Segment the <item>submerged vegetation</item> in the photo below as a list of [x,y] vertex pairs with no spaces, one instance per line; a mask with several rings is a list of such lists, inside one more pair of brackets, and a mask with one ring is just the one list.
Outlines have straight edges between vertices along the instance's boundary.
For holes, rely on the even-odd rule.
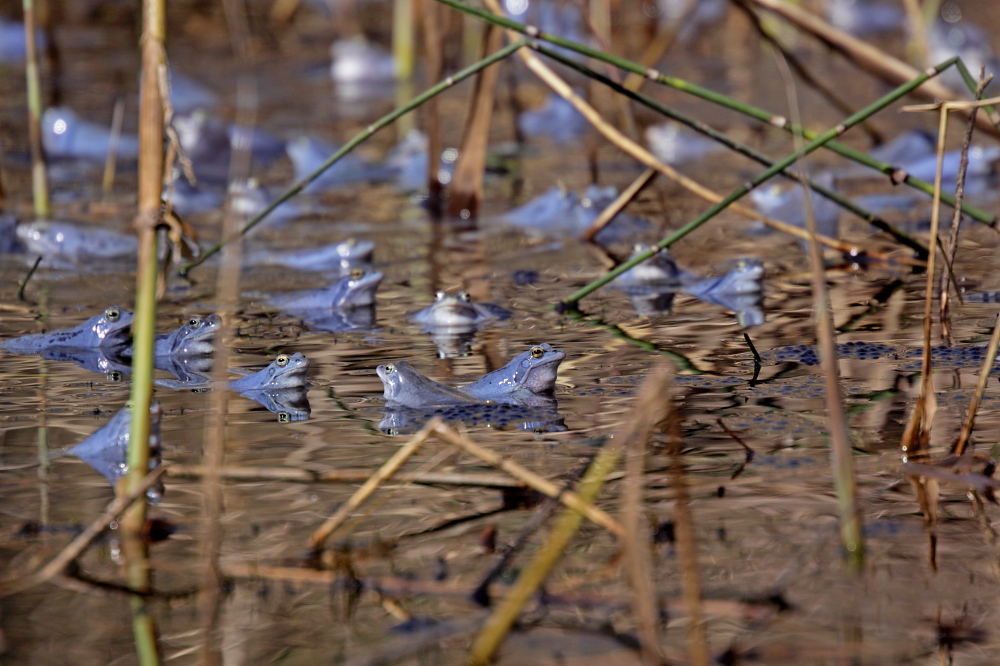
[[[110,130],[62,105],[75,43],[64,36],[122,18],[72,15],[25,1],[22,26],[0,21],[0,82],[15,92],[0,110],[27,140],[0,135],[0,246],[10,284],[3,297],[5,467],[7,516],[0,624],[15,660],[43,663],[72,650],[73,637],[29,638],[28,606],[64,604],[31,616],[47,626],[73,620],[112,638],[86,654],[110,662],[125,655],[122,608],[139,662],[289,659],[354,663],[538,663],[606,656],[622,663],[824,663],[834,654],[860,661],[973,656],[997,640],[988,629],[1000,576],[994,493],[999,393],[990,384],[1000,338],[995,293],[999,113],[992,107],[989,39],[962,17],[974,2],[821,2],[822,17],[785,0],[532,1],[320,3],[223,1],[218,8],[144,0],[134,58],[139,124],[125,121],[119,100]],[[172,31],[184,50],[214,52],[204,73],[236,82],[225,121],[218,93],[179,73]],[[133,234],[52,217],[130,218]],[[63,453],[94,467],[105,483],[82,481]],[[339,147],[301,132],[304,126],[350,138]],[[134,295],[134,315],[98,299]],[[111,53],[99,53],[81,81],[96,78]],[[102,161],[100,200],[87,164]],[[885,140],[861,151],[858,129]],[[825,62],[842,56],[866,74]],[[521,108],[528,94],[545,99],[535,110]],[[24,68],[23,89],[3,78]],[[323,41],[321,75],[310,60]]]

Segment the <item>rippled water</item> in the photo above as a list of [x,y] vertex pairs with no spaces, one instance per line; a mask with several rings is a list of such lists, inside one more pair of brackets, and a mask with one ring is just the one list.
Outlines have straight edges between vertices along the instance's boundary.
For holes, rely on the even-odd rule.
[[[484,221],[474,231],[433,224],[420,206],[388,186],[352,187],[325,196],[323,214],[253,233],[252,247],[302,247],[352,236],[376,241],[376,264],[387,275],[378,294],[375,330],[333,334],[312,331],[261,304],[264,295],[322,285],[322,277],[277,269],[243,271],[232,365],[261,368],[280,352],[301,352],[310,359],[309,420],[285,423],[256,403],[232,393],[226,430],[225,465],[373,471],[407,439],[380,431],[384,410],[375,365],[404,359],[439,382],[470,382],[536,343],[547,342],[566,352],[555,394],[566,431],[535,432],[510,425],[470,424],[467,432],[479,443],[547,477],[569,474],[626,424],[642,381],[663,358],[675,360],[683,406],[684,459],[695,526],[709,640],[714,655],[739,654],[739,663],[936,663],[948,647],[962,664],[994,663],[998,555],[962,484],[942,484],[936,570],[928,563],[928,531],[900,462],[899,439],[919,381],[923,278],[902,267],[832,268],[827,277],[842,344],[841,366],[858,471],[859,495],[869,554],[863,577],[846,574],[839,547],[821,374],[803,347],[815,342],[807,261],[794,240],[744,235],[748,223],[728,214],[674,246],[677,263],[698,273],[719,274],[738,257],[756,256],[766,263],[766,324],[747,331],[765,359],[758,373],[733,314],[681,295],[669,315],[637,319],[625,295],[605,289],[582,302],[590,322],[561,316],[551,306],[604,271],[600,258],[584,245],[497,228],[488,218],[561,183],[577,191],[589,182],[589,139],[565,148],[539,141],[519,163],[517,175],[488,177]],[[227,663],[345,663],[429,643],[406,663],[459,663],[481,615],[465,597],[494,561],[480,546],[483,529],[495,524],[499,543],[507,543],[532,514],[505,510],[498,489],[395,485],[381,492],[336,539],[356,576],[385,585],[382,597],[367,589],[354,604],[345,590],[325,583],[236,576],[227,588],[221,623]],[[59,455],[108,421],[127,401],[129,386],[66,363],[6,354],[0,366],[0,435],[3,559],[10,572],[41,565],[105,508],[113,493],[104,478],[76,459]],[[552,603],[534,611],[503,648],[504,663],[638,662],[627,645],[634,630],[614,539],[587,523],[546,585]],[[44,585],[2,600],[0,622],[10,663],[129,663],[135,658],[126,598]],[[358,485],[263,481],[225,483],[222,567],[301,566],[309,536]],[[389,105],[384,99],[368,106],[361,120],[337,112],[321,62],[332,34],[301,19],[263,48],[261,123],[282,136],[306,129],[342,141]],[[41,310],[48,330],[75,324],[114,303],[131,306],[134,278],[129,272],[79,276],[42,271],[29,284],[29,305],[17,303],[14,292],[27,267],[7,255],[0,258],[0,337],[38,331]],[[204,514],[201,480],[167,477],[165,498],[150,514],[178,526],[173,537],[152,547],[155,589],[167,594],[197,590]],[[439,360],[435,344],[404,316],[429,304],[438,289],[460,289],[513,310],[514,317],[477,334],[470,356]],[[162,388],[164,461],[200,464],[210,394]],[[115,92],[82,84],[117,68],[104,42],[113,26],[86,25],[69,15],[64,48],[87,44],[88,71],[68,65],[63,103],[103,111]],[[709,35],[678,63],[679,73],[710,85],[740,88],[742,75],[759,82],[757,103],[783,111],[783,95],[767,62],[757,69],[712,55],[721,37]],[[23,209],[29,201],[19,71],[0,69],[4,182],[10,202]],[[958,434],[979,369],[965,358],[941,358],[933,379],[940,403],[932,438],[933,454],[941,458]],[[179,30],[176,60],[231,93],[231,67],[215,22],[195,13]],[[61,217],[105,219],[129,207],[130,177],[123,173],[110,204],[98,206],[99,168],[56,185]],[[194,598],[154,600],[164,656],[187,663],[197,654],[199,621]],[[679,566],[672,540],[655,544],[657,591],[669,598],[664,638],[674,656],[686,649]],[[160,306],[160,331],[216,308],[215,267],[195,269],[192,284],[177,284]],[[995,232],[967,222],[955,272],[987,289],[998,289]],[[673,229],[705,208],[673,185],[659,182],[628,209]],[[667,455],[656,448],[648,461],[646,514],[665,536],[676,511]],[[954,304],[954,339],[961,344],[985,344],[998,308],[996,304]],[[973,438],[979,452],[992,456],[1000,421],[1000,388],[991,376]],[[691,172],[724,192],[757,170],[723,155]],[[490,472],[483,463],[433,443],[406,466],[411,471],[436,458],[438,471]],[[104,539],[80,559],[80,572],[91,579],[120,580],[113,539]],[[602,183],[625,187],[640,171],[603,143],[597,154]],[[445,97],[446,143],[459,142],[465,87]],[[870,250],[892,250],[891,244],[842,216],[842,235]],[[497,142],[513,137],[511,114],[501,107],[492,130]],[[817,127],[838,117],[803,92]],[[191,219],[204,238],[218,236],[217,214]],[[615,513],[620,481],[611,482],[598,503]],[[268,183],[286,182],[291,168],[282,162],[262,175]],[[817,62],[834,80],[853,81],[844,65]],[[777,133],[759,140],[774,155],[790,149]],[[395,142],[390,132],[375,138],[370,155],[379,155]],[[503,580],[508,583],[541,541],[536,537]],[[902,283],[883,304],[872,299],[895,279]],[[914,230],[923,216],[919,211],[896,216]],[[721,422],[756,452],[751,462]],[[898,117],[890,110],[878,123],[891,134]],[[431,625],[451,637],[427,639]],[[878,93],[858,89],[858,105]],[[128,213],[111,223],[125,230]],[[662,355],[634,343],[652,342]]]

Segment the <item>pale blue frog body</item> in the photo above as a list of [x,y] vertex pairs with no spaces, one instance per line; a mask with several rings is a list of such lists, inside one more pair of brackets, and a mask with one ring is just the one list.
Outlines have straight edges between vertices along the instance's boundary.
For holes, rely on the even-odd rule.
[[252,265],[282,266],[298,270],[319,272],[323,271],[336,272],[342,275],[348,275],[353,269],[369,267],[373,258],[374,242],[350,238],[341,242],[318,247],[281,251],[266,250],[252,253],[247,256],[246,263]]
[[95,160],[105,160],[112,146],[116,147],[118,158],[136,159],[138,155],[138,136],[122,134],[113,142],[110,129],[83,119],[72,110],[66,107],[50,107],[43,112],[41,122],[42,138],[46,156],[50,157],[77,158]]
[[424,331],[439,332],[446,330],[454,332],[470,331],[490,321],[507,319],[512,314],[508,310],[492,303],[481,303],[473,302],[469,294],[465,291],[449,294],[443,291],[438,291],[433,304],[408,316],[413,320],[424,325]]
[[0,342],[0,348],[12,353],[21,354],[40,353],[49,349],[74,349],[78,350],[99,349],[112,349],[126,345],[130,339],[130,327],[133,317],[132,313],[115,306],[108,308],[101,314],[91,318],[72,328],[54,331],[47,333],[31,334]]
[[404,361],[376,366],[376,372],[384,387],[384,397],[388,407],[424,408],[444,405],[478,403],[482,401],[459,390],[429,379]]
[[239,392],[288,389],[305,387],[308,383],[306,377],[309,363],[305,356],[300,353],[296,353],[290,356],[283,354],[279,355],[271,364],[259,371],[229,382],[229,387]]
[[15,229],[16,238],[32,258],[40,255],[43,259],[42,265],[48,268],[73,268],[83,264],[100,267],[100,262],[133,262],[139,245],[134,234],[127,234],[95,226],[48,220],[40,220],[18,224]]
[[327,287],[307,290],[271,297],[267,302],[271,305],[289,313],[310,317],[328,313],[333,310],[342,310],[370,306],[375,302],[375,294],[383,278],[383,273],[371,269],[355,268],[347,275],[342,277]]
[[565,353],[552,347],[546,343],[541,343],[516,356],[503,367],[486,375],[478,381],[459,387],[462,392],[481,400],[516,400],[521,396],[550,393],[554,390],[558,366],[565,357]]

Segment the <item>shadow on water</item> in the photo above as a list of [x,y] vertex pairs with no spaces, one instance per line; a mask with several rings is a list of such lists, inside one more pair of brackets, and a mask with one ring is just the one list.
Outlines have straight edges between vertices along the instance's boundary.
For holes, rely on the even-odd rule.
[[[235,662],[460,663],[484,616],[474,599],[501,599],[543,537],[517,535],[552,508],[484,462],[433,439],[414,455],[402,472],[434,472],[433,482],[392,481],[356,512],[313,568],[304,565],[311,533],[431,418],[440,417],[487,449],[561,485],[627,424],[639,387],[661,357],[676,367],[688,502],[695,529],[708,649],[721,664],[888,663],[941,660],[992,663],[998,572],[991,458],[1000,426],[1000,387],[991,374],[973,437],[978,456],[961,459],[978,483],[977,503],[946,466],[924,469],[940,483],[939,524],[928,531],[897,448],[917,386],[923,278],[901,264],[839,265],[827,271],[869,560],[860,578],[842,567],[806,257],[795,239],[747,233],[754,223],[725,215],[670,248],[672,257],[700,281],[637,294],[603,288],[571,311],[552,307],[609,267],[566,231],[536,224],[545,215],[579,235],[602,207],[636,179],[642,168],[602,142],[518,63],[503,64],[479,222],[434,220],[420,200],[427,158],[419,138],[390,127],[294,203],[299,207],[248,235],[231,359],[247,373],[300,353],[309,360],[308,385],[251,387],[228,402],[222,525],[222,646]],[[101,180],[114,99],[125,99],[125,139],[135,137],[137,56],[121,47],[119,31],[131,21],[116,9],[71,3],[54,17],[62,130],[49,137],[55,224],[29,223],[30,163],[24,123],[24,79],[0,18],[0,177],[10,218],[0,215],[0,338],[72,327],[116,303],[131,304],[135,162],[121,155],[111,196],[101,198]],[[46,561],[106,508],[121,470],[120,411],[128,399],[129,358],[122,348],[55,346],[31,355],[0,352],[1,561],[11,574]],[[250,6],[259,56],[260,126],[251,138],[256,182],[239,193],[247,218],[275,199],[300,171],[298,149],[344,142],[394,105],[392,82],[358,87],[346,62],[330,80],[330,47],[345,25],[385,44],[388,3],[365,3],[331,17],[327,3],[302,2],[287,23],[276,23],[270,2]],[[150,514],[174,533],[151,546],[157,619],[164,658],[183,660],[200,646],[194,598],[161,598],[199,588],[203,506],[202,480],[169,472],[201,465],[211,386],[210,356],[158,357],[156,382],[165,473]],[[501,651],[500,663],[639,663],[630,595],[619,574],[619,542],[587,522]],[[111,663],[134,655],[127,599],[112,586],[121,584],[115,538],[101,538],[55,581],[0,599],[3,660],[12,664]],[[174,3],[169,10],[173,105],[191,130],[199,187],[175,183],[177,203],[205,246],[217,239],[228,163],[217,155],[231,150],[235,68],[222,15],[203,3]],[[376,366],[405,361],[451,389],[469,384],[543,342],[566,353],[551,397],[416,408],[386,405]],[[669,72],[783,113],[781,80],[738,14],[722,10],[713,30],[678,34]],[[934,349],[937,408],[930,445],[942,459],[962,426],[997,308],[986,298],[953,305],[952,346]],[[678,499],[667,448],[651,439],[644,487],[665,653],[672,662],[686,659],[675,522]],[[641,190],[620,227],[608,227],[612,256],[623,257],[701,214],[708,205],[661,179]],[[662,158],[722,193],[737,188],[760,170],[741,156],[661,143],[684,133],[656,130]],[[215,259],[170,284],[160,308],[160,332],[216,310]],[[995,232],[968,222],[954,272],[985,295],[1000,290]],[[791,152],[785,134],[755,129],[715,108],[680,98],[678,106],[775,157]],[[840,193],[882,203],[892,187],[819,153],[808,167]],[[860,107],[885,91],[845,63],[809,46],[812,66]],[[508,310],[511,316],[429,323],[411,318],[440,299],[438,294]],[[383,276],[373,299],[295,306],[356,272]],[[996,215],[995,146],[978,134],[972,202]],[[441,96],[442,145],[460,146],[470,83]],[[861,220],[833,212],[840,236],[871,252],[904,254]],[[930,202],[915,194],[904,206],[878,214],[923,239]],[[573,2],[531,7],[546,30],[584,31]],[[800,92],[810,128],[830,127],[843,116],[805,87]],[[763,293],[714,292],[733,273],[762,266]],[[661,29],[638,10],[614,26],[613,43]],[[907,113],[873,120],[890,138],[933,122]],[[973,2],[947,2],[944,11],[994,27],[998,18]],[[571,71],[559,70],[612,119],[619,109]],[[596,505],[615,515],[623,481],[613,475]],[[467,61],[458,32],[450,32],[444,55],[447,69]],[[784,206],[796,196],[784,185],[757,198]],[[916,143],[895,159],[924,165],[926,149]],[[875,42],[896,51],[902,33],[894,28]],[[637,126],[650,129],[661,119],[635,107]],[[446,155],[438,178],[451,179],[454,150]],[[523,544],[487,577],[507,545]],[[868,150],[864,137],[848,134],[844,142]],[[533,113],[519,122],[507,101]],[[827,0],[829,12],[856,4]],[[536,132],[552,115],[557,130]],[[934,538],[937,568],[927,557]]]

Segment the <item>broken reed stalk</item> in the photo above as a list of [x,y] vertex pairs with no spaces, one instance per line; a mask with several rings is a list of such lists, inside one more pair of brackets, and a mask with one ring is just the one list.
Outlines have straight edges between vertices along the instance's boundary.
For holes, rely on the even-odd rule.
[[[958,237],[962,219],[960,208],[955,208],[953,212],[951,229],[948,240],[944,247],[943,255],[950,271],[942,271],[939,286],[939,317],[942,329],[942,337],[949,346],[951,342],[951,331],[949,313],[950,293],[949,289],[951,272],[957,254],[958,244]],[[957,175],[955,196],[957,203],[963,200],[968,161],[968,154],[975,125],[975,120],[978,106],[974,106],[971,110],[963,140],[958,174]],[[975,96],[977,102],[981,99],[986,85],[993,78],[985,79],[985,66],[982,66]],[[961,293],[956,284],[956,294],[962,303]]]
[[[773,160],[768,156],[747,145],[732,139],[725,134],[701,122],[664,105],[656,100],[628,89],[584,65],[564,56],[559,52],[539,46],[538,51],[560,63],[600,82],[622,95],[634,100],[655,111],[719,142],[728,148],[768,167],[774,164]],[[876,228],[888,234],[898,242],[914,250],[920,258],[926,258],[927,250],[922,243],[845,197],[808,179],[808,185],[814,191],[856,215]],[[798,180],[798,174],[789,168],[781,172],[787,177]],[[803,237],[807,242],[809,237]],[[599,219],[604,217],[603,212]]]
[[[630,418],[620,436],[620,447],[625,457],[625,482],[622,487],[620,521],[624,530],[622,542],[626,576],[632,591],[632,610],[641,650],[642,661],[646,664],[662,664],[664,657],[658,636],[659,616],[655,570],[653,561],[648,522],[645,515],[643,503],[646,451],[650,433],[657,424],[670,416],[673,400],[671,393],[674,384],[670,364],[662,363],[646,380]],[[697,617],[692,616],[693,623],[701,625]],[[691,659],[696,664],[708,663],[697,659]]]
[[[482,70],[476,77],[473,92],[471,96],[457,163],[448,196],[447,216],[451,218],[471,219],[477,217],[479,204],[483,196],[483,184],[492,116],[499,72],[499,67],[495,65]],[[499,29],[486,23],[483,27],[481,59],[488,53],[497,49],[502,43],[502,35]]]
[[124,103],[123,99],[119,97],[115,102],[112,119],[108,153],[106,158],[105,167],[102,180],[102,197],[106,202],[111,194],[113,186],[116,170],[118,147],[122,129],[124,110]]
[[565,491],[557,485],[510,460],[502,458],[498,455],[474,442],[446,424],[442,423],[435,428],[434,434],[437,438],[455,446],[483,460],[489,464],[509,474],[534,490],[544,495],[557,498],[568,508],[578,512],[583,516],[612,533],[617,537],[621,537],[624,529],[615,519],[602,510],[585,501],[579,496],[571,491]]
[[109,523],[115,519],[138,499],[145,496],[146,491],[156,483],[166,469],[162,466],[149,472],[135,489],[112,501],[103,513],[93,520],[90,525],[65,546],[55,558],[34,573],[8,578],[0,582],[0,597],[8,596],[46,582],[63,572],[101,533]]
[[[864,549],[863,536],[857,504],[857,492],[853,456],[840,382],[834,325],[821,249],[815,238],[817,230],[812,200],[808,193],[805,176],[806,167],[804,158],[800,163],[800,184],[802,188],[806,227],[811,237],[808,249],[810,263],[814,316],[826,397],[827,425],[831,443],[831,465],[839,512],[839,532],[849,570],[859,574],[864,564]],[[774,54],[784,81],[791,116],[799,125],[801,118],[793,78],[781,51],[774,50]],[[801,150],[802,138],[796,135],[793,140],[797,150]]]
[[[575,510],[567,510],[561,516],[549,537],[535,557],[523,570],[508,594],[489,617],[470,648],[469,663],[475,665],[489,663],[523,608],[543,582],[558,561],[583,520],[583,516]],[[613,471],[619,456],[614,448],[605,445],[598,454],[579,485],[577,495],[584,504],[592,506],[608,475]]]
[[32,164],[32,190],[35,215],[37,219],[47,219],[50,215],[50,203],[46,167],[42,139],[41,126],[42,106],[36,37],[36,26],[34,0],[23,0],[22,4],[23,8],[26,50],[26,60],[25,69],[27,92],[29,141]]
[[440,417],[436,417],[429,422],[380,467],[350,498],[310,536],[310,547],[315,554],[321,551],[330,535],[359,507],[371,497],[380,486],[390,479],[409,458],[419,450],[441,422]]
[[752,189],[776,174],[784,170],[800,158],[809,154],[855,125],[886,107],[910,92],[929,78],[929,74],[923,74],[915,79],[899,87],[815,138],[789,155],[777,161],[770,167],[759,173],[746,184],[738,188],[690,222],[661,240],[651,249],[641,253],[575,292],[561,302],[563,307],[570,306],[633,267],[643,262],[682,238],[733,204]]
[[[603,62],[612,64],[626,71],[642,76],[651,81],[664,85],[750,117],[791,134],[798,133],[810,140],[817,138],[818,133],[792,123],[786,118],[676,77],[667,76],[652,68],[647,68],[626,59],[614,56],[580,43],[543,32],[536,27],[523,24],[467,4],[461,0],[436,0],[441,3],[468,15],[532,37],[531,47],[537,48],[539,39]],[[848,159],[878,171],[893,179],[893,184],[904,183],[929,195],[933,194],[933,184],[914,178],[898,167],[872,158],[866,154],[836,141],[829,141],[824,147]],[[967,70],[957,56],[942,62],[920,75],[920,84],[952,66],[956,66],[965,78]],[[998,218],[983,209],[963,203],[962,207],[963,213],[980,222],[992,226],[997,224]],[[948,194],[942,194],[942,200],[949,205],[954,205],[954,198]],[[975,90],[975,80],[967,77],[971,90]]]
[[[905,461],[914,456],[923,454],[929,441],[931,425],[936,407],[936,397],[933,388],[931,349],[932,307],[935,263],[936,252],[932,252],[928,259],[922,328],[923,332],[923,346],[920,391],[910,418],[904,430],[901,442],[901,449]],[[943,162],[947,129],[948,108],[943,104],[939,111],[939,119],[936,168],[935,177],[935,193],[932,203],[930,242],[935,244],[938,237],[940,214],[940,196]]]
[[977,412],[996,358],[1000,341],[1000,317],[998,315],[991,338],[988,344],[987,351],[980,374],[975,392],[970,403],[965,421],[960,435],[952,449],[952,453],[957,456],[961,456],[964,452],[967,445],[973,429]]
[[582,239],[590,243],[594,238],[628,203],[632,201],[655,176],[657,171],[648,168],[638,177],[613,201],[603,210],[583,234]]
[[24,294],[29,281],[34,274],[43,259],[43,255],[39,255],[19,285],[16,294],[17,301],[25,302],[26,300]]
[[180,274],[184,275],[218,252],[223,245],[247,233],[263,220],[280,205],[295,196],[326,171],[330,167],[370,137],[402,116],[419,107],[425,102],[452,87],[459,82],[504,59],[528,43],[526,39],[509,45],[478,62],[446,78],[414,98],[405,105],[401,106],[377,120],[346,143],[313,172],[302,180],[289,188],[244,225],[237,236],[224,238],[203,253],[197,260],[187,264],[180,269]]
[[[153,392],[153,357],[156,322],[156,294],[158,273],[156,228],[159,221],[163,175],[164,120],[157,71],[165,61],[165,0],[142,0],[142,73],[139,128],[140,141],[138,211],[135,221],[138,245],[135,316],[132,325],[134,348],[132,367],[131,405],[132,413],[128,459],[129,470],[125,483],[126,492],[133,493],[147,474],[149,461],[150,410]],[[127,564],[127,579],[131,589],[146,593],[151,585],[147,546],[141,536],[146,517],[146,501],[138,501],[123,516],[123,550]],[[155,625],[145,599],[138,594],[130,598],[133,614],[133,629],[139,661],[144,665],[159,663]]]

